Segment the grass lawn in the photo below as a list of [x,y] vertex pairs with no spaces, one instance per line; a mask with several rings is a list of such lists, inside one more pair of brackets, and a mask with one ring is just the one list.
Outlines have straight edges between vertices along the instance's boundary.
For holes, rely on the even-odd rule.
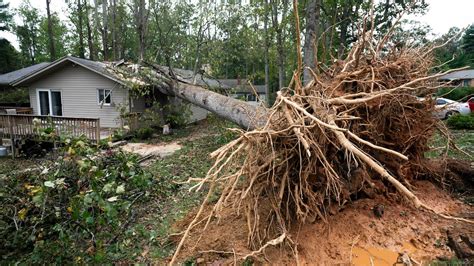
[[[455,149],[451,147],[448,152],[448,157],[456,159],[469,160],[474,160],[474,130],[450,130],[455,144],[462,152]],[[447,141],[445,137],[438,133],[434,137],[430,144],[432,151],[426,153],[426,156],[430,158],[435,158],[441,156],[445,150],[446,145]]]

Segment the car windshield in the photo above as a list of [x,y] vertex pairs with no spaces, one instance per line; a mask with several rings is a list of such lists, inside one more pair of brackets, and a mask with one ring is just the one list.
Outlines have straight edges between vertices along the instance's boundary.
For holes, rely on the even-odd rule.
[[437,99],[436,101],[436,105],[442,105],[447,103],[448,102],[442,99]]

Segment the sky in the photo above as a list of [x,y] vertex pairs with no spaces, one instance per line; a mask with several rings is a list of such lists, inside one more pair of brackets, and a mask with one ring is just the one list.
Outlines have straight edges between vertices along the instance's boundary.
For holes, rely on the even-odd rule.
[[[459,28],[465,28],[470,24],[474,23],[474,0],[425,0],[429,5],[429,10],[425,15],[416,17],[410,16],[409,18],[419,21],[422,23],[427,24],[431,27],[435,36],[439,36],[447,32],[451,27],[455,26]],[[51,0],[51,7],[52,11],[59,12],[61,19],[66,19],[65,11],[66,5],[65,0]],[[18,42],[15,35],[7,32],[0,32],[0,36],[8,39],[12,43],[15,48],[19,49]],[[46,1],[42,0],[30,0],[31,5],[39,9],[44,13],[46,13]],[[10,8],[17,8],[23,0],[10,0]],[[18,22],[18,18],[16,18],[15,22]]]

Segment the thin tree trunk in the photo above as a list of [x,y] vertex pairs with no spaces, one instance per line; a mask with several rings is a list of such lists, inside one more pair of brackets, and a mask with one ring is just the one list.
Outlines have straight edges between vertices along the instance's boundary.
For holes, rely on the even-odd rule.
[[93,40],[92,31],[90,23],[90,8],[88,4],[89,3],[83,2],[85,3],[86,13],[86,19],[87,37],[88,41],[89,57],[90,60],[95,60],[96,56],[94,46]]
[[119,58],[118,51],[117,38],[117,34],[116,15],[116,0],[112,0],[112,25],[111,29],[112,35],[112,42],[113,58],[114,60],[118,60]]
[[264,49],[265,79],[265,85],[266,101],[267,107],[270,103],[270,97],[269,76],[269,52],[270,46],[268,30],[268,0],[265,0],[264,5],[264,10],[265,8],[264,15]]
[[139,0],[138,8],[137,6],[136,9],[135,16],[139,42],[139,61],[141,62],[144,60],[146,48],[145,38],[147,18],[146,6],[145,5],[145,0]]
[[85,58],[84,36],[83,35],[83,7],[81,1],[83,0],[77,0],[78,18],[78,23],[79,43],[79,57],[81,58]]
[[338,57],[341,58],[344,56],[344,52],[347,46],[347,34],[350,21],[350,12],[352,9],[352,0],[349,0],[347,4],[343,5],[343,11],[341,21],[340,39],[340,43],[338,51]]
[[284,0],[283,3],[283,10],[281,16],[281,22],[278,21],[279,14],[278,13],[279,6],[278,5],[279,0],[271,0],[273,13],[272,20],[274,29],[275,29],[277,41],[278,62],[279,76],[279,88],[285,87],[285,60],[284,37],[284,26],[282,25],[287,13],[288,9],[288,1]]
[[47,15],[48,23],[48,32],[49,44],[50,56],[50,60],[53,61],[56,59],[56,55],[54,43],[54,37],[53,32],[51,15],[50,8],[50,4],[51,0],[46,0]]
[[108,48],[108,7],[107,0],[103,0],[102,5],[103,25],[102,29],[102,33],[103,49],[104,61],[106,61],[109,59]]
[[[316,68],[315,53],[315,48],[318,43],[320,24],[320,18],[321,0],[308,0],[306,7],[306,21],[305,42],[303,48],[303,62],[305,66],[314,69]],[[304,69],[303,76],[304,84],[307,84],[312,78],[308,69]]]

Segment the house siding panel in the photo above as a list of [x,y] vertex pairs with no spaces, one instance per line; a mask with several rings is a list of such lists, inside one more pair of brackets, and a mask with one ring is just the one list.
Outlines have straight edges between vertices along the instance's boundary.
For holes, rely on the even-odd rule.
[[[128,103],[128,91],[119,84],[113,81],[80,66],[75,66],[69,65],[63,69],[41,79],[31,84],[29,90],[31,107],[33,108],[34,114],[39,114],[36,89],[47,89],[60,90],[62,94],[63,116],[74,117],[81,117],[100,118],[101,127],[116,127],[120,126],[119,116],[120,114],[117,110],[117,104]],[[97,88],[112,89],[112,105],[100,107],[97,101]]]

